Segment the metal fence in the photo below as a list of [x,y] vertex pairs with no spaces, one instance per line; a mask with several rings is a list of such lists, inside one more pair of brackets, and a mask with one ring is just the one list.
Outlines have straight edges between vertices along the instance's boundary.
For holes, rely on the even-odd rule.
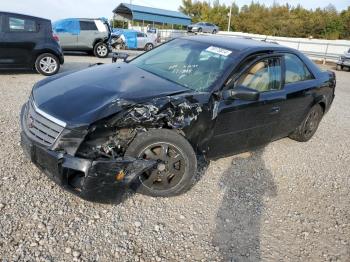
[[[233,32],[227,32],[221,31],[216,35],[222,36],[251,38],[257,40],[264,40],[272,42],[276,42],[281,45],[287,46],[298,50],[304,53],[313,59],[321,60],[325,62],[329,61],[333,62],[338,60],[339,56],[343,54],[350,49],[350,41],[343,41],[347,43],[340,43],[336,40],[319,40],[309,39],[287,38],[278,37],[264,36],[243,33]],[[162,42],[167,41],[171,39],[183,36],[188,35],[185,30],[159,30],[160,36]]]

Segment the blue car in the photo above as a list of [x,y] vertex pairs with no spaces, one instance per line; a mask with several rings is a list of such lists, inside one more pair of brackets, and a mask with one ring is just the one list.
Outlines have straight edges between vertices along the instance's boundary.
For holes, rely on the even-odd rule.
[[139,31],[127,29],[113,29],[111,39],[112,37],[111,43],[112,47],[116,48],[117,49],[143,49],[147,51],[148,51],[154,48],[157,43],[157,39],[156,35],[151,33],[147,34]]

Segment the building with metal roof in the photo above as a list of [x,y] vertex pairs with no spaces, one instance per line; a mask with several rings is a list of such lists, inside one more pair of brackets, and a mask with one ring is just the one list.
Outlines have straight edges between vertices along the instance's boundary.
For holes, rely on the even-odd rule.
[[180,25],[185,26],[189,25],[191,22],[191,18],[188,16],[180,12],[161,9],[125,3],[121,3],[120,5],[113,10],[115,20],[129,22],[133,21],[140,22],[143,24],[147,23],[151,23],[154,25],[155,23],[160,24]]

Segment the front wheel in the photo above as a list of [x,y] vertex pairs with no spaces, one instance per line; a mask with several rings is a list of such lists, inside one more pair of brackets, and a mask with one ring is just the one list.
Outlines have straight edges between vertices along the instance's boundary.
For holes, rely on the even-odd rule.
[[337,71],[339,71],[343,70],[343,66],[339,65],[337,65],[336,68]]
[[55,55],[49,53],[45,53],[38,56],[35,62],[35,68],[37,72],[41,74],[46,76],[50,76],[55,74],[59,71],[60,67],[60,63],[58,59]]
[[217,30],[215,28],[212,33],[212,34],[216,34],[217,32]]
[[146,45],[144,49],[146,50],[144,51],[147,51],[154,49],[153,48],[153,44],[149,43],[147,44]]
[[301,142],[305,142],[311,139],[312,137],[316,132],[320,122],[323,116],[323,111],[322,107],[318,104],[317,104],[312,107],[307,115],[303,121],[300,125],[289,137],[294,140]]
[[94,55],[99,58],[104,58],[108,57],[109,53],[109,50],[107,44],[102,42],[97,43],[94,47]]
[[126,151],[125,155],[139,158],[156,160],[158,163],[153,169],[148,171],[141,175],[133,187],[137,192],[148,195],[158,197],[165,197],[178,195],[184,193],[193,185],[197,169],[197,161],[195,153],[192,147],[186,139],[174,131],[165,129],[157,129],[155,130],[150,130],[146,132],[138,134]]

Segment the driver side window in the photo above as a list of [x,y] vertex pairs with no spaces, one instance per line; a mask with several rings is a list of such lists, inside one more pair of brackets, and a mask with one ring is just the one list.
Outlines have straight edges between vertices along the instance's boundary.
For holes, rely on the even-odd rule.
[[275,90],[281,90],[281,62],[280,58],[268,58],[260,61],[255,64],[236,81],[235,86],[244,86],[256,90],[260,92],[265,92]]

